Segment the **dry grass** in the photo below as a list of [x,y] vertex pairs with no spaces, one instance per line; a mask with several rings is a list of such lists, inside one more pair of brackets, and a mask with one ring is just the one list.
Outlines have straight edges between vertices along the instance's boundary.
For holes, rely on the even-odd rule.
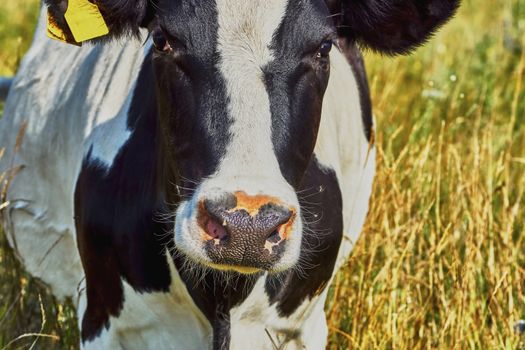
[[[525,0],[497,0],[483,3],[472,0],[465,0],[460,13],[437,37],[411,57],[391,59],[369,54],[367,60],[377,122],[378,171],[367,225],[348,265],[337,277],[327,309],[331,333],[329,349],[385,349],[515,349],[524,347],[513,330],[514,322],[525,317],[525,241],[522,237],[525,215],[525,37]],[[60,337],[58,342],[37,343],[41,348],[75,348],[77,343],[74,319],[71,308],[55,304],[42,287],[22,273],[2,239],[0,249],[0,347],[24,332],[41,332],[40,293],[48,322],[42,332]],[[17,62],[16,53],[26,49],[35,15],[17,7],[32,9],[37,0],[0,3],[0,75],[14,70]],[[13,23],[25,23],[20,28],[21,40],[4,28],[12,28]],[[34,339],[22,339],[16,345],[30,346]],[[23,21],[12,17],[25,11]]]
[[330,347],[369,349],[381,348],[396,349],[434,348],[447,349],[517,349],[520,339],[513,331],[513,323],[525,316],[525,241],[522,233],[524,224],[525,158],[525,92],[524,88],[525,50],[525,1],[496,1],[483,5],[478,1],[465,1],[459,16],[426,47],[412,57],[392,60],[370,57],[368,61],[377,120],[378,171],[367,225],[348,265],[338,276],[334,290],[334,297],[327,307],[331,330]]

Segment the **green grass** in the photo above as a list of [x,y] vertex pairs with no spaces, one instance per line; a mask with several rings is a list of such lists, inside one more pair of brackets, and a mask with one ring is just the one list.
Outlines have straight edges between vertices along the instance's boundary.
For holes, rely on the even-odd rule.
[[[525,205],[525,0],[497,0],[483,3],[472,0],[464,0],[459,15],[431,41],[410,57],[388,58],[370,53],[366,55],[376,118],[377,175],[367,224],[348,264],[339,274],[333,286],[327,308],[330,331],[329,349],[386,349],[514,349],[525,346],[512,328],[514,322],[525,317],[525,241],[523,237]],[[2,236],[0,250],[0,347],[21,334],[41,331],[41,304],[48,320],[41,332],[57,336],[59,340],[39,339],[40,348],[76,348],[78,343],[72,307],[56,304],[43,287],[23,273]],[[28,47],[37,10],[36,0],[0,3],[0,74],[9,74],[15,70],[21,53]],[[16,342],[15,347],[30,346],[34,336]]]
[[39,11],[39,5],[40,1],[34,0],[19,0],[15,1],[2,1],[0,5],[0,76],[9,76],[14,74],[21,57],[29,48]]

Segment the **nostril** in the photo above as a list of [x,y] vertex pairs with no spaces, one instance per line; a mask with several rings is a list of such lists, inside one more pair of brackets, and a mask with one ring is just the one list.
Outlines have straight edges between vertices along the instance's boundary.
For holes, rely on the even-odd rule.
[[231,234],[226,227],[226,212],[232,204],[228,197],[224,196],[213,200],[208,199],[202,200],[199,204],[198,223],[204,234],[203,240],[206,242],[214,240],[216,244],[225,243]]
[[205,229],[207,233],[212,239],[216,239],[222,241],[226,239],[228,235],[225,227],[212,218],[209,218],[205,226]]
[[271,229],[269,234],[266,239],[266,241],[274,245],[278,244],[282,241],[287,239],[293,227],[295,215],[294,211],[290,209],[278,206],[269,206],[265,212],[265,215],[263,215],[269,222],[273,222],[273,229]]
[[292,217],[293,213],[292,210],[286,209],[282,214],[282,224],[284,224],[290,221]]
[[267,241],[274,244],[280,242],[282,238],[281,237],[279,232],[280,226],[273,231],[272,231],[270,235],[268,236]]

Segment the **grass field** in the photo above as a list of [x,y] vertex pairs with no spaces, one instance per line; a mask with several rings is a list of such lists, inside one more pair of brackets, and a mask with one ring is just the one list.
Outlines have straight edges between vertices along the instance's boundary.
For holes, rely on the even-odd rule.
[[[525,196],[525,0],[495,0],[488,2],[465,0],[458,16],[427,45],[410,57],[387,58],[367,52],[367,61],[376,117],[377,175],[367,224],[348,264],[338,275],[326,307],[330,328],[329,349],[524,349],[523,339],[513,331],[513,324],[525,316]],[[76,320],[71,305],[57,305],[41,285],[24,274],[6,245],[5,237],[0,236],[0,349],[10,341],[13,348],[28,347],[36,340],[39,348],[77,348]],[[0,75],[14,73],[21,54],[28,48],[38,5],[36,0],[17,0],[0,2]],[[43,333],[53,338],[38,338],[28,333]]]

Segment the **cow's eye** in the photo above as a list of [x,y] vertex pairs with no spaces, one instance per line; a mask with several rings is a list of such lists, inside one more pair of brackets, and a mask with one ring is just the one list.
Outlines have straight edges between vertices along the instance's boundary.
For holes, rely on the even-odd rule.
[[323,58],[328,57],[330,52],[332,48],[332,41],[330,40],[324,40],[321,44],[317,53],[317,58]]
[[159,51],[167,53],[171,52],[172,50],[171,46],[162,30],[158,29],[159,30],[154,30],[152,34],[153,43],[156,49]]

